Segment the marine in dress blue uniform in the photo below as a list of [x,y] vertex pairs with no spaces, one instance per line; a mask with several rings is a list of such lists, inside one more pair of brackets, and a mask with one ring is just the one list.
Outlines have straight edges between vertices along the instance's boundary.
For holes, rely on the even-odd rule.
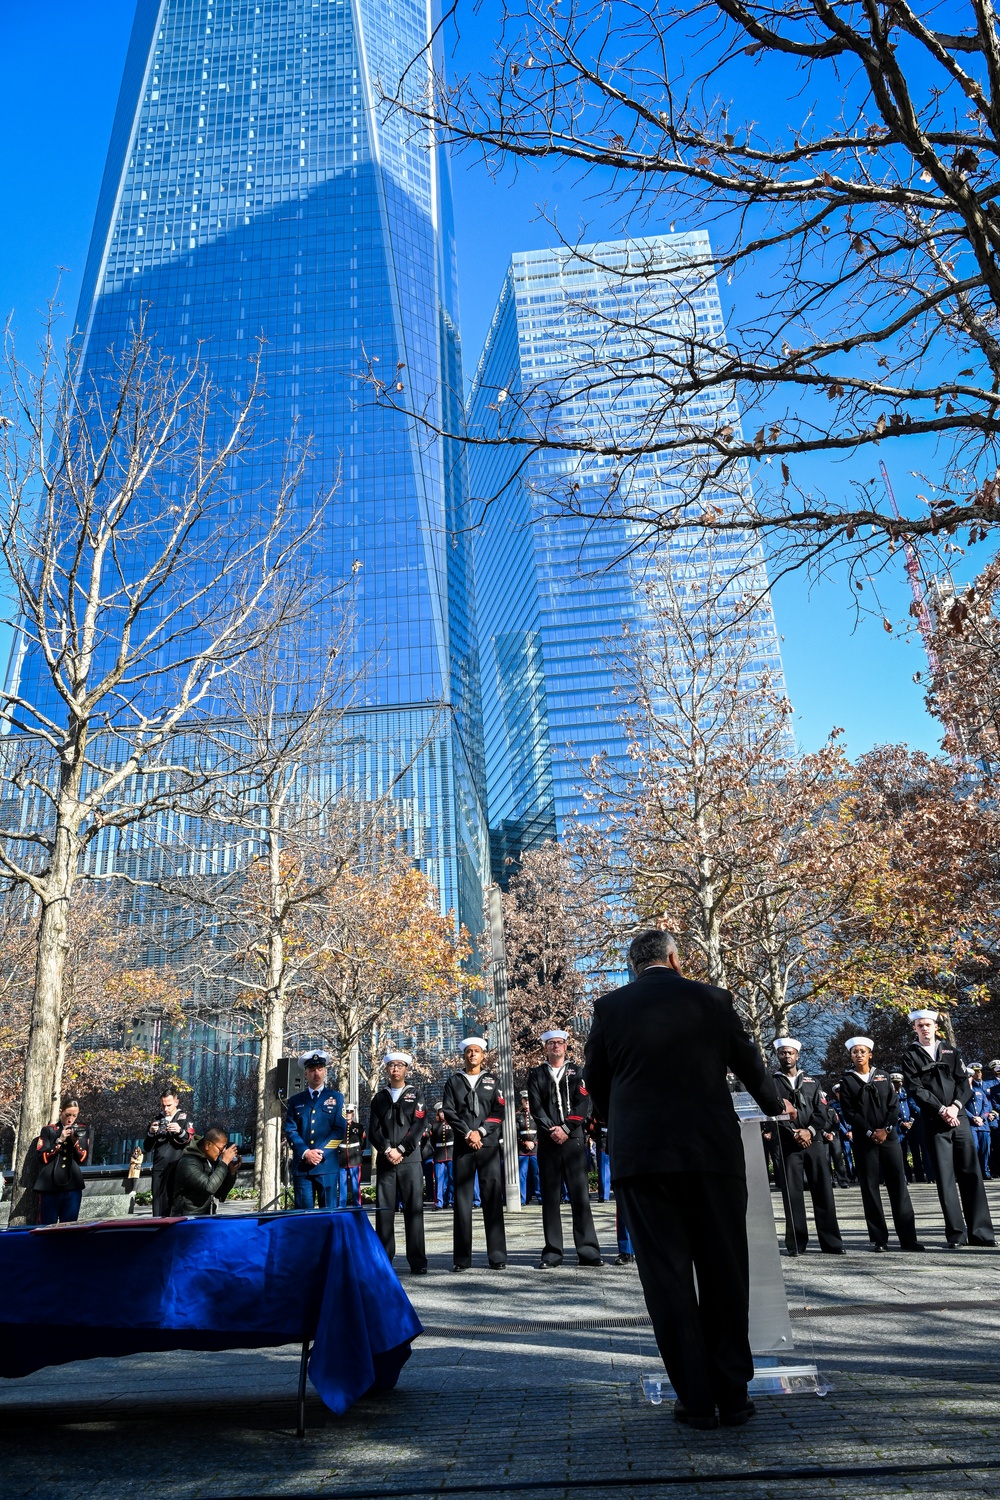
[[527,1089],[520,1092],[520,1105],[515,1118],[518,1147],[520,1197],[522,1205],[526,1205],[533,1196],[535,1202],[541,1203],[541,1193],[537,1149],[538,1131],[529,1107]]
[[434,1206],[439,1210],[453,1206],[453,1158],[454,1134],[443,1113],[443,1101],[438,1101],[435,1105],[435,1119],[430,1131],[434,1154],[435,1189]]
[[338,1207],[359,1207],[361,1203],[361,1184],[362,1162],[367,1138],[358,1118],[357,1105],[351,1101],[345,1107],[346,1119],[344,1141],[338,1150]]
[[284,1132],[291,1148],[294,1205],[296,1209],[333,1208],[337,1207],[339,1180],[339,1149],[346,1131],[343,1095],[326,1086],[328,1054],[320,1049],[302,1055],[300,1062],[306,1073],[307,1089],[289,1098]]
[[991,1144],[990,1119],[993,1106],[983,1082],[983,1074],[982,1065],[973,1063],[967,1066],[972,1095],[964,1107],[969,1118],[981,1170],[984,1180],[990,1180],[991,1176],[990,1166]]

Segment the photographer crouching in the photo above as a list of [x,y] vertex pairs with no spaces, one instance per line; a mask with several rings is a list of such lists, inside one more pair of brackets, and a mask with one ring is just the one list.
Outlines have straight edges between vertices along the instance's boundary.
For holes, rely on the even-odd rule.
[[237,1146],[228,1144],[227,1131],[218,1125],[209,1127],[201,1138],[191,1142],[180,1156],[174,1169],[170,1215],[175,1216],[208,1216],[217,1212],[219,1203],[225,1200],[235,1183],[241,1162]]
[[81,1168],[89,1154],[89,1140],[86,1128],[77,1124],[79,1105],[76,1099],[64,1099],[57,1123],[43,1126],[35,1147],[41,1163],[33,1186],[39,1197],[39,1218],[42,1225],[78,1221],[84,1185]]

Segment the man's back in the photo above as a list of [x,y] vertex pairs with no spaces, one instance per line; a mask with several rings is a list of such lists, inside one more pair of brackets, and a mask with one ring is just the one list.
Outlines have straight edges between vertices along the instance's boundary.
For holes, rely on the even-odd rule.
[[646,968],[634,982],[597,1000],[586,1056],[586,1079],[598,1113],[610,1123],[609,1145],[613,1178],[683,1172],[709,1172],[743,1176],[745,1169],[740,1130],[727,1083],[727,1069],[731,1069],[767,1113],[779,1113],[782,1107],[759,1052],[742,1027],[728,991],[682,978],[676,971],[659,965]]

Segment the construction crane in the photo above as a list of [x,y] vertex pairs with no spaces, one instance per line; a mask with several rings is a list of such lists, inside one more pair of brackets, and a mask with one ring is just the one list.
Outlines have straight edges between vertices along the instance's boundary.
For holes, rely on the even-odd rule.
[[[934,628],[926,601],[921,570],[916,551],[911,541],[903,539],[906,572],[909,580],[914,603],[913,610],[918,623],[931,673],[937,673],[939,665],[938,656],[933,644]],[[896,520],[902,520],[884,461],[880,461],[880,468],[887,496]]]

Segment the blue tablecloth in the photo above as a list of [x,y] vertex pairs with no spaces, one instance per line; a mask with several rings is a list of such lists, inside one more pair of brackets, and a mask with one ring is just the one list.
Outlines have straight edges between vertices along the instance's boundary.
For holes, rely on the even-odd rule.
[[19,1377],[43,1367],[80,1359],[176,1349],[212,1350],[265,1347],[314,1340],[308,1372],[326,1406],[342,1413],[369,1390],[393,1387],[422,1326],[364,1213],[356,1211],[304,1213],[270,1218],[221,1216],[146,1228],[150,1221],[124,1220],[46,1232],[10,1230],[0,1236],[0,1376]]

